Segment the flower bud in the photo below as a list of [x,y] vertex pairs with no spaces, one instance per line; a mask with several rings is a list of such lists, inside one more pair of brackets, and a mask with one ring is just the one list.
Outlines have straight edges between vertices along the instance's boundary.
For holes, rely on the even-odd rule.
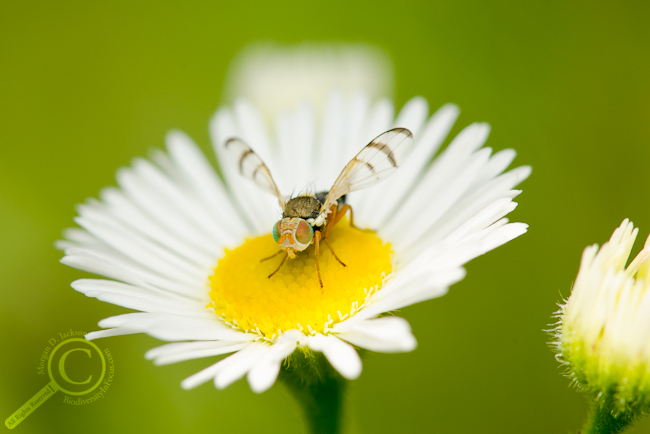
[[[554,345],[557,349],[557,359],[567,366],[567,373],[578,387],[588,393],[593,400],[594,413],[610,419],[608,423],[630,421],[650,410],[650,293],[648,289],[650,278],[650,238],[635,259],[626,267],[638,230],[626,219],[615,231],[608,242],[599,249],[597,245],[588,246],[583,253],[579,271],[571,295],[558,313],[559,318]],[[588,429],[585,432],[602,432]],[[600,426],[608,421],[599,421]]]

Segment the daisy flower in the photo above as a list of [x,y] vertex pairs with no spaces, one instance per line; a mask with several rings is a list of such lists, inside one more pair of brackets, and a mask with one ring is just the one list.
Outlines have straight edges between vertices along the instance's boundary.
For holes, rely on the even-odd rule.
[[[230,354],[181,382],[187,390],[211,380],[219,390],[246,376],[252,390],[261,393],[274,384],[284,360],[294,352],[321,353],[346,380],[359,377],[363,365],[355,347],[386,353],[412,351],[417,343],[405,318],[384,315],[415,303],[441,296],[465,275],[464,263],[525,233],[527,224],[511,223],[504,217],[518,205],[512,199],[521,192],[514,188],[531,173],[527,165],[504,172],[516,155],[510,148],[496,153],[483,146],[491,128],[480,122],[464,128],[432,162],[460,112],[455,105],[445,105],[429,117],[427,101],[419,96],[408,101],[396,116],[390,99],[373,99],[364,92],[348,94],[332,90],[321,107],[311,101],[278,113],[270,125],[256,106],[241,98],[220,108],[209,123],[211,136],[222,178],[188,136],[176,130],[166,136],[166,151],[156,150],[150,159],[139,158],[117,172],[117,187],[102,189],[99,200],[91,199],[78,207],[77,228],[69,229],[59,247],[66,251],[62,263],[107,278],[78,280],[71,285],[76,290],[94,298],[139,311],[107,318],[98,323],[104,330],[88,333],[87,340],[141,332],[170,343],[150,350],[145,356],[159,365]],[[324,286],[319,287],[313,247],[291,259],[271,278],[266,277],[278,266],[276,260],[260,261],[279,249],[271,233],[280,211],[276,199],[243,177],[225,154],[224,143],[235,136],[249,144],[266,164],[283,194],[327,191],[348,161],[372,138],[393,127],[409,128],[416,142],[408,159],[390,178],[370,188],[348,195],[358,230],[343,220],[334,227],[328,241],[347,267],[343,267],[326,247],[321,249],[320,270]]]
[[578,274],[570,296],[558,313],[559,323],[555,330],[555,346],[558,359],[567,369],[567,374],[578,387],[586,392],[593,401],[593,412],[585,427],[585,433],[608,432],[619,432],[639,416],[650,411],[650,309],[650,293],[648,289],[650,282],[650,237],[636,257],[626,267],[638,230],[627,218],[601,248],[596,245],[588,246],[583,253]]

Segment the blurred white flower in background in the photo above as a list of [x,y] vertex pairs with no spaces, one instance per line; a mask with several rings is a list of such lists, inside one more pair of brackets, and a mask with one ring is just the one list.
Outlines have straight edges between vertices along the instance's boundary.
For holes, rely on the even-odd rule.
[[294,108],[302,103],[309,103],[315,108],[316,116],[320,116],[331,91],[337,89],[345,99],[352,95],[363,94],[371,101],[386,97],[392,99],[394,91],[394,75],[392,61],[384,51],[374,46],[362,43],[330,43],[306,42],[296,45],[287,45],[271,42],[260,42],[248,46],[235,57],[227,74],[224,90],[224,104],[231,105],[238,99],[246,100],[258,110],[266,120],[274,120],[278,113]]

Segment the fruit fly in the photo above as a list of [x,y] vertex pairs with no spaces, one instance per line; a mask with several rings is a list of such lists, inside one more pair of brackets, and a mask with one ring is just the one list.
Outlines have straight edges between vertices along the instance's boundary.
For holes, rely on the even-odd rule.
[[371,186],[393,173],[403,161],[412,146],[413,140],[411,132],[404,128],[394,128],[379,135],[363,148],[344,168],[329,191],[317,193],[305,193],[287,200],[282,196],[268,168],[252,149],[237,137],[226,140],[225,147],[238,166],[238,170],[243,176],[252,180],[260,187],[276,196],[282,210],[282,218],[274,224],[272,234],[281,249],[275,254],[261,261],[268,260],[282,253],[285,254],[277,269],[267,277],[270,278],[277,273],[288,258],[295,258],[297,252],[302,251],[314,243],[317,270],[320,286],[323,287],[319,264],[320,243],[325,242],[336,260],[344,267],[346,266],[338,257],[327,239],[332,227],[349,212],[351,224],[354,228],[352,208],[346,202],[346,194]]

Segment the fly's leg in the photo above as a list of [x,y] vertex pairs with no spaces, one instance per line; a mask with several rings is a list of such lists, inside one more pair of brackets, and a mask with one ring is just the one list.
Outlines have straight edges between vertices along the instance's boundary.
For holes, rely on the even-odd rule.
[[[353,223],[353,213],[352,208],[348,205],[343,206],[339,211],[337,204],[333,204],[330,209],[330,213],[333,217],[328,221],[325,229],[325,233],[323,239],[329,248],[336,260],[344,267],[347,265],[341,261],[336,254],[333,249],[327,238],[332,227],[342,219],[345,215],[348,210],[350,213],[350,223],[352,227],[356,228]],[[318,247],[316,251],[318,253]]]
[[355,228],[357,228],[353,222],[353,213],[352,209],[350,205],[344,205],[339,211],[336,203],[330,207],[330,214],[334,216],[328,220],[325,230],[325,234],[323,238],[327,238],[332,227],[340,221],[345,215],[349,210],[350,214],[350,225]]
[[337,261],[344,267],[346,267],[346,264],[341,261],[335,253],[332,247],[329,242],[325,237],[324,239],[323,239],[329,248],[331,252]]
[[321,237],[321,232],[317,229],[315,232],[314,230],[315,250],[315,255],[317,270],[318,277],[321,289],[321,292],[323,292],[323,285],[320,272],[319,261],[319,248]]
[[353,221],[353,211],[350,205],[344,205],[336,214],[334,220],[333,225],[337,223],[340,219],[344,217],[347,211],[349,211],[350,215],[350,224],[353,228],[358,229],[354,224]]
[[283,252],[283,251],[281,248],[279,251],[272,255],[268,257],[261,259],[260,262],[264,262],[265,261],[273,258],[279,254]]
[[[278,272],[286,260],[288,256],[288,253],[282,260],[277,269],[272,273],[268,276],[269,279]],[[322,284],[321,285],[322,287]]]

